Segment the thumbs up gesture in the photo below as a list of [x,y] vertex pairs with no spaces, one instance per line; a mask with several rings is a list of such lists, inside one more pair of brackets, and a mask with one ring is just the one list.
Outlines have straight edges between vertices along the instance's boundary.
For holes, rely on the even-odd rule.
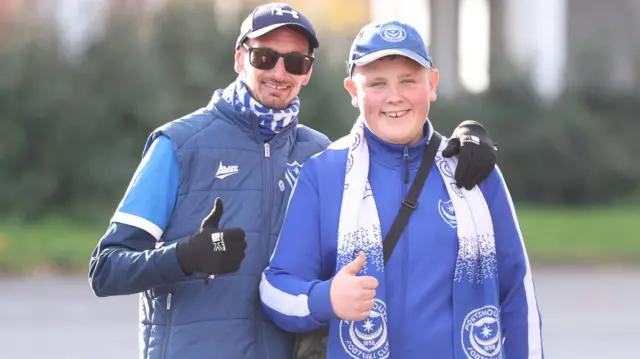
[[186,240],[179,243],[177,247],[177,254],[179,265],[185,274],[202,273],[218,275],[235,272],[239,269],[246,250],[245,232],[240,228],[219,229],[219,223],[223,213],[223,203],[220,198],[216,198],[212,211],[201,223],[200,229]]
[[374,304],[374,299],[378,285],[378,281],[374,277],[368,276],[357,276],[357,273],[363,268],[366,259],[364,253],[360,252],[358,256],[351,262],[344,267],[335,275],[330,288],[330,299],[332,307],[336,315],[343,320],[356,321],[365,319],[369,316]]

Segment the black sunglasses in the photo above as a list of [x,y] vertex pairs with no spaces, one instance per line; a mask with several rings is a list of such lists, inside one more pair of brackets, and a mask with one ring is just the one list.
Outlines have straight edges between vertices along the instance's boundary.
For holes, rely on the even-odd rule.
[[269,70],[274,68],[281,56],[283,58],[286,71],[294,75],[306,75],[310,70],[314,59],[313,55],[306,55],[299,53],[292,53],[282,54],[269,48],[251,48],[245,42],[243,45],[248,52],[250,64],[254,67],[261,70]]

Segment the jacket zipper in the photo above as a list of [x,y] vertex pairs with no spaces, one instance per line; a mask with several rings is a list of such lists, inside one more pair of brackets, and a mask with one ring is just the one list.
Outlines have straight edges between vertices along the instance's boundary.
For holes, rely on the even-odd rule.
[[[263,156],[261,156],[261,160],[264,165],[263,188],[263,212],[265,220],[263,229],[264,239],[267,254],[269,248],[271,217],[271,210],[273,199],[273,173],[271,157],[271,143],[273,143],[284,133],[289,131],[283,130],[268,141],[264,142],[263,146]],[[259,319],[256,325],[257,353],[262,354],[263,352],[263,345],[262,324]],[[261,142],[262,138],[260,132],[258,122],[254,120],[254,132],[257,140]]]
[[405,168],[404,175],[404,183],[407,184],[409,183],[409,159],[408,148],[409,147],[405,146],[403,156]]
[[173,313],[171,309],[171,306],[173,293],[170,292],[167,297],[166,309],[167,313],[167,321],[165,324],[165,328],[164,339],[162,349],[162,353],[161,358],[166,358],[167,349],[169,341],[173,317]]
[[[264,202],[265,204],[263,215],[266,218],[263,230],[265,250],[268,255],[268,253],[270,238],[271,212],[272,202],[272,181],[272,161],[270,161],[271,155],[271,148],[270,143],[275,137],[272,140],[264,143],[264,159],[266,172],[265,173],[265,186],[263,189],[265,196]],[[264,341],[262,330],[263,330],[261,321],[258,316],[256,325],[257,349],[259,354],[263,354],[263,339]]]

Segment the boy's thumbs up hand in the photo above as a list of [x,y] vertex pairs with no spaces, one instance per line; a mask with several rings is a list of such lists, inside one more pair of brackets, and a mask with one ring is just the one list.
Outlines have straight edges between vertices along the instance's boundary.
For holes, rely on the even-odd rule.
[[331,284],[330,291],[330,298],[332,307],[336,315],[343,320],[358,321],[369,317],[370,311],[374,304],[374,299],[378,285],[378,281],[374,277],[368,276],[357,276],[357,274],[364,266],[366,260],[364,252],[360,252],[358,256],[351,262],[342,268],[335,276]]

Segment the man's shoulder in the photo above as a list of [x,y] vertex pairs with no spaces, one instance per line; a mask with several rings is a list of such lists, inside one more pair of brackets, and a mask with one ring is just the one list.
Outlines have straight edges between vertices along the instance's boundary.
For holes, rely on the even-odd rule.
[[202,108],[166,123],[155,130],[158,131],[167,131],[191,133],[197,132],[210,125],[216,118],[215,114],[205,108]]
[[152,140],[160,136],[165,136],[171,139],[176,149],[178,149],[188,142],[190,139],[206,130],[213,128],[218,125],[224,123],[224,121],[219,121],[220,115],[206,108],[202,108],[166,123],[154,130],[151,135]]
[[158,129],[173,128],[189,132],[197,132],[211,125],[216,120],[223,118],[218,106],[222,106],[226,103],[221,98],[222,89],[218,89],[214,93],[213,97],[209,104],[194,111],[173,120],[163,125]]
[[298,124],[296,129],[297,133],[297,142],[311,142],[317,144],[321,151],[325,149],[330,145],[331,141],[325,134],[306,125]]

